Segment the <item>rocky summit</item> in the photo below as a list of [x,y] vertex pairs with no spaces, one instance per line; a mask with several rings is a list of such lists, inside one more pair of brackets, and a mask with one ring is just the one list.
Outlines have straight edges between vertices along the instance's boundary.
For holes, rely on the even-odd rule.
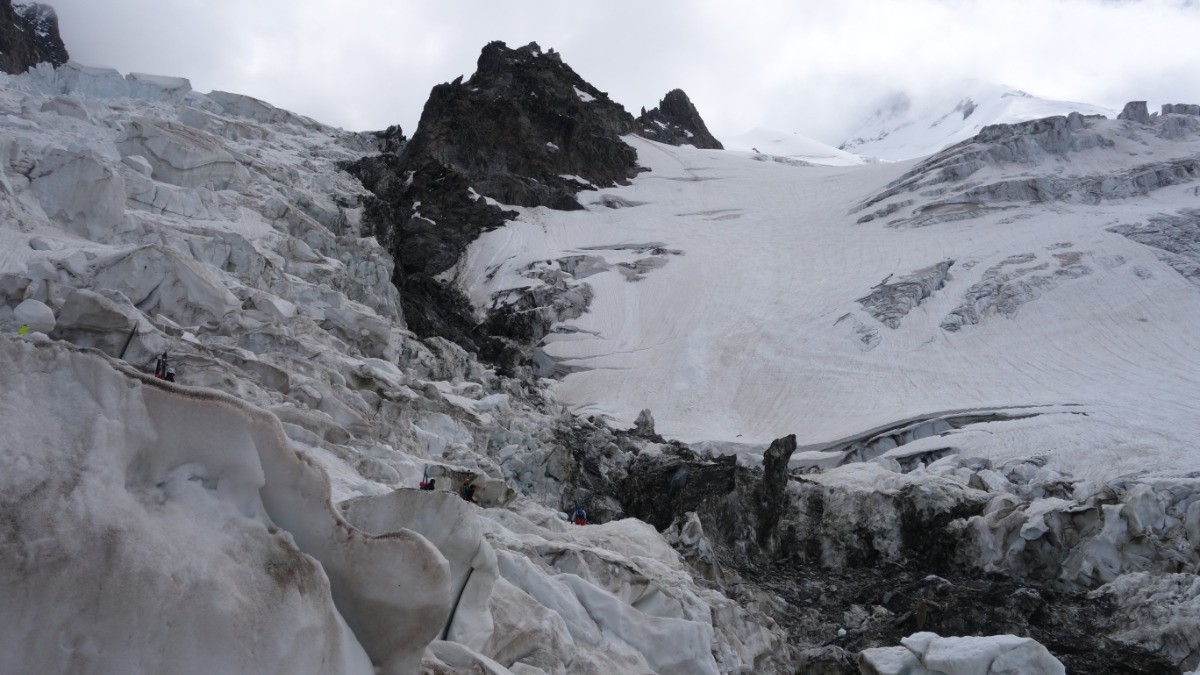
[[12,74],[22,73],[41,62],[47,62],[57,67],[69,61],[69,54],[59,34],[57,15],[52,7],[39,3],[14,5],[10,0],[0,0],[0,70]]
[[666,94],[658,106],[647,112],[644,108],[637,119],[637,133],[649,139],[672,145],[689,145],[702,149],[724,149],[722,144],[709,132],[701,116],[684,91],[675,89]]
[[413,137],[401,150],[367,158],[346,167],[376,194],[365,216],[397,261],[397,283],[410,302],[409,325],[420,335],[447,337],[494,360],[505,361],[505,346],[480,331],[460,296],[432,279],[457,264],[467,245],[483,231],[496,228],[515,214],[503,210],[494,203],[565,210],[581,209],[574,195],[579,191],[627,183],[638,171],[635,152],[619,138],[635,129],[634,121],[624,108],[576,74],[553,49],[544,51],[535,43],[512,50],[502,42],[492,42],[483,48],[474,74],[465,82],[460,79],[433,88]]
[[1171,103],[1155,116],[1136,103],[1119,120],[1075,113],[982,127],[917,160],[831,167],[700,146],[703,123],[681,91],[636,121],[546,49],[488,44],[471,79],[436,86],[416,131],[346,132],[240,93],[193,91],[188,80],[47,61],[0,80],[0,667],[3,672],[585,675],[1187,673],[1200,669],[1200,476],[1195,392],[1200,390],[1200,209],[1200,107]]

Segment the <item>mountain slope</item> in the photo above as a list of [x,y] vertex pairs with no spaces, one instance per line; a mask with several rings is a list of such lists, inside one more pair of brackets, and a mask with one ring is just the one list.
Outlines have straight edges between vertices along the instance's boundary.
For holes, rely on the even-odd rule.
[[875,112],[857,126],[838,147],[843,150],[863,156],[895,161],[927,156],[973,136],[990,124],[1008,124],[1075,112],[1085,115],[1114,116],[1117,111],[1088,104],[1042,99],[1013,88],[977,83],[963,85],[959,95],[952,97],[912,97],[904,93],[896,93],[881,102]]

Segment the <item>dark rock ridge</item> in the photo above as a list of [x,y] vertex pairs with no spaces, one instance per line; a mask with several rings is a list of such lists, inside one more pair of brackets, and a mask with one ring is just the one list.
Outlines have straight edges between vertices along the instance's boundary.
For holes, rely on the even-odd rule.
[[658,107],[647,112],[644,108],[636,121],[638,134],[651,140],[677,146],[690,145],[700,149],[723,149],[723,145],[710,133],[699,113],[683,90],[675,89],[665,95]]
[[480,327],[469,304],[459,293],[434,277],[454,267],[472,240],[516,215],[488,202],[485,196],[503,204],[571,210],[583,208],[574,196],[579,190],[625,183],[637,173],[636,152],[620,138],[635,129],[632,116],[573,71],[553,50],[543,52],[535,42],[515,50],[495,41],[482,50],[475,74],[464,83],[461,78],[433,88],[416,132],[407,144],[392,143],[391,151],[347,166],[377,196],[364,214],[379,239],[397,258],[395,280],[404,298],[409,327],[420,336],[443,336],[500,365],[515,359],[509,343],[530,341],[518,326],[500,327],[518,334],[495,336]]
[[[1131,485],[1084,495],[1070,478],[1046,469],[1044,457],[1017,459],[995,467],[987,459],[946,457],[949,480],[893,472],[868,462],[850,475],[790,474],[786,469],[796,438],[777,439],[765,453],[762,470],[740,464],[734,456],[701,455],[678,443],[652,443],[632,432],[613,431],[584,420],[563,421],[546,471],[564,481],[563,509],[579,499],[598,523],[621,517],[637,517],[659,528],[703,578],[744,605],[765,611],[789,631],[789,653],[777,656],[796,665],[795,672],[857,673],[853,654],[925,630],[947,635],[1008,633],[1032,637],[1048,647],[1074,673],[1176,672],[1192,667],[1198,655],[1187,625],[1170,623],[1190,591],[1158,596],[1152,578],[1116,575],[1144,569],[1163,575],[1196,563],[1195,552],[1185,561],[1173,552],[1193,547],[1174,519],[1193,521],[1186,485],[1149,490]],[[1128,544],[1117,541],[1111,570],[1080,566],[1079,559],[1104,546],[1117,517],[1135,534]],[[1160,632],[1167,649],[1141,644],[1145,632]],[[1194,576],[1181,573],[1162,582],[1185,586]],[[1062,507],[1043,516],[1047,498]],[[993,421],[994,415],[980,414],[975,422]],[[1137,616],[1124,614],[1123,607],[1134,607]],[[1153,606],[1157,596],[1169,606]]]
[[42,4],[13,5],[11,0],[0,0],[0,70],[10,74],[21,74],[41,62],[48,62],[56,67],[69,61],[69,55],[59,33],[57,16],[52,7]]
[[406,164],[430,159],[464,176],[477,192],[507,204],[572,210],[582,208],[573,195],[588,185],[607,186],[625,182],[637,174],[636,152],[619,138],[633,130],[633,119],[623,108],[580,77],[552,50],[544,52],[536,43],[510,50],[503,42],[492,42],[483,49],[474,75],[465,83],[460,79],[434,87],[424,109],[419,125],[405,154]]

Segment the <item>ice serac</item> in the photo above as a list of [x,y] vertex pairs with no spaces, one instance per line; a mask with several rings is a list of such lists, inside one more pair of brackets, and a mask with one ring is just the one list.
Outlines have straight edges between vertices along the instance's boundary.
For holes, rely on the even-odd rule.
[[6,374],[0,404],[6,423],[0,445],[3,521],[0,530],[5,552],[0,558],[0,621],[9,628],[0,633],[6,666],[22,672],[219,672],[373,673],[369,659],[334,607],[325,573],[267,514],[258,493],[265,483],[259,454],[282,450],[264,447],[258,430],[268,422],[231,399],[164,386],[119,370],[101,357],[54,344],[21,343],[0,335],[0,366]]
[[577,191],[627,183],[637,172],[635,151],[620,139],[634,129],[633,117],[601,91],[584,81],[552,50],[543,51],[535,42],[515,50],[495,41],[483,48],[474,74],[465,82],[460,79],[434,87],[424,109],[416,132],[401,153],[366,159],[348,167],[377,196],[365,213],[381,242],[395,255],[398,265],[396,282],[410,299],[409,325],[419,335],[440,335],[491,358],[497,358],[504,346],[478,330],[472,311],[454,290],[433,279],[456,265],[469,243],[514,215],[493,204],[573,210],[582,208],[575,196]]
[[60,66],[68,61],[69,55],[59,33],[57,14],[51,6],[38,3],[14,5],[11,0],[0,0],[0,70],[7,73],[20,74],[39,63],[46,62],[53,66]]
[[1118,115],[1117,119],[1132,121],[1147,125],[1150,121],[1150,116],[1148,110],[1146,101],[1133,101],[1126,103],[1123,109]]
[[30,174],[32,192],[39,198],[42,208],[48,215],[87,239],[104,240],[114,233],[123,223],[126,184],[121,172],[106,159],[89,150],[67,150],[53,147],[44,154]]
[[123,156],[140,156],[149,162],[155,180],[186,188],[207,188],[213,190],[229,189],[247,181],[250,175],[245,167],[238,163],[218,139],[206,133],[178,123],[143,118],[130,120],[116,144]]
[[859,666],[863,675],[918,675],[938,673],[945,675],[1016,675],[1020,673],[1039,673],[1045,675],[1064,675],[1066,671],[1062,663],[1053,657],[1046,648],[1030,638],[1007,635],[960,637],[944,637],[928,632],[919,632],[904,638],[900,647],[883,647],[864,650],[859,657]]
[[491,546],[483,537],[484,529],[476,513],[478,508],[451,492],[407,489],[376,497],[361,497],[341,504],[340,508],[350,522],[363,531],[378,535],[407,530],[418,532],[432,543],[449,563],[452,603],[445,626],[438,632],[441,637],[467,646],[477,651],[481,651],[492,637],[494,627],[489,608],[490,597],[498,576],[496,555]]
[[643,109],[642,114],[635,120],[636,124],[635,132],[651,140],[674,145],[689,145],[701,149],[723,149],[723,145],[710,133],[695,106],[682,89],[674,89],[667,93],[657,107],[647,112]]

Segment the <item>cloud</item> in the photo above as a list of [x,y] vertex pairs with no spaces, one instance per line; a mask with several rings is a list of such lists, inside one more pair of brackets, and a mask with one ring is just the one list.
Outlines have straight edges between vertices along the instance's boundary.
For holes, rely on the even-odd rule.
[[902,88],[916,97],[938,93],[969,78],[1013,85],[1040,96],[1119,107],[1128,99],[1181,102],[1200,90],[1200,11],[1195,2],[1086,0],[842,0],[836,3],[780,0],[745,3],[720,0],[594,3],[517,0],[502,3],[345,0],[336,4],[314,0],[182,0],[170,3],[147,0],[58,0],[55,4],[68,50],[77,61],[119,69],[189,77],[197,90],[224,89],[249,94],[326,122],[352,129],[378,129],[398,122],[411,135],[432,86],[472,72],[481,46],[498,38],[515,47],[532,41],[556,49],[579,74],[632,111],[653,106],[673,87],[685,89],[717,136],[736,134],[756,126],[796,131],[834,143],[885,93]]

